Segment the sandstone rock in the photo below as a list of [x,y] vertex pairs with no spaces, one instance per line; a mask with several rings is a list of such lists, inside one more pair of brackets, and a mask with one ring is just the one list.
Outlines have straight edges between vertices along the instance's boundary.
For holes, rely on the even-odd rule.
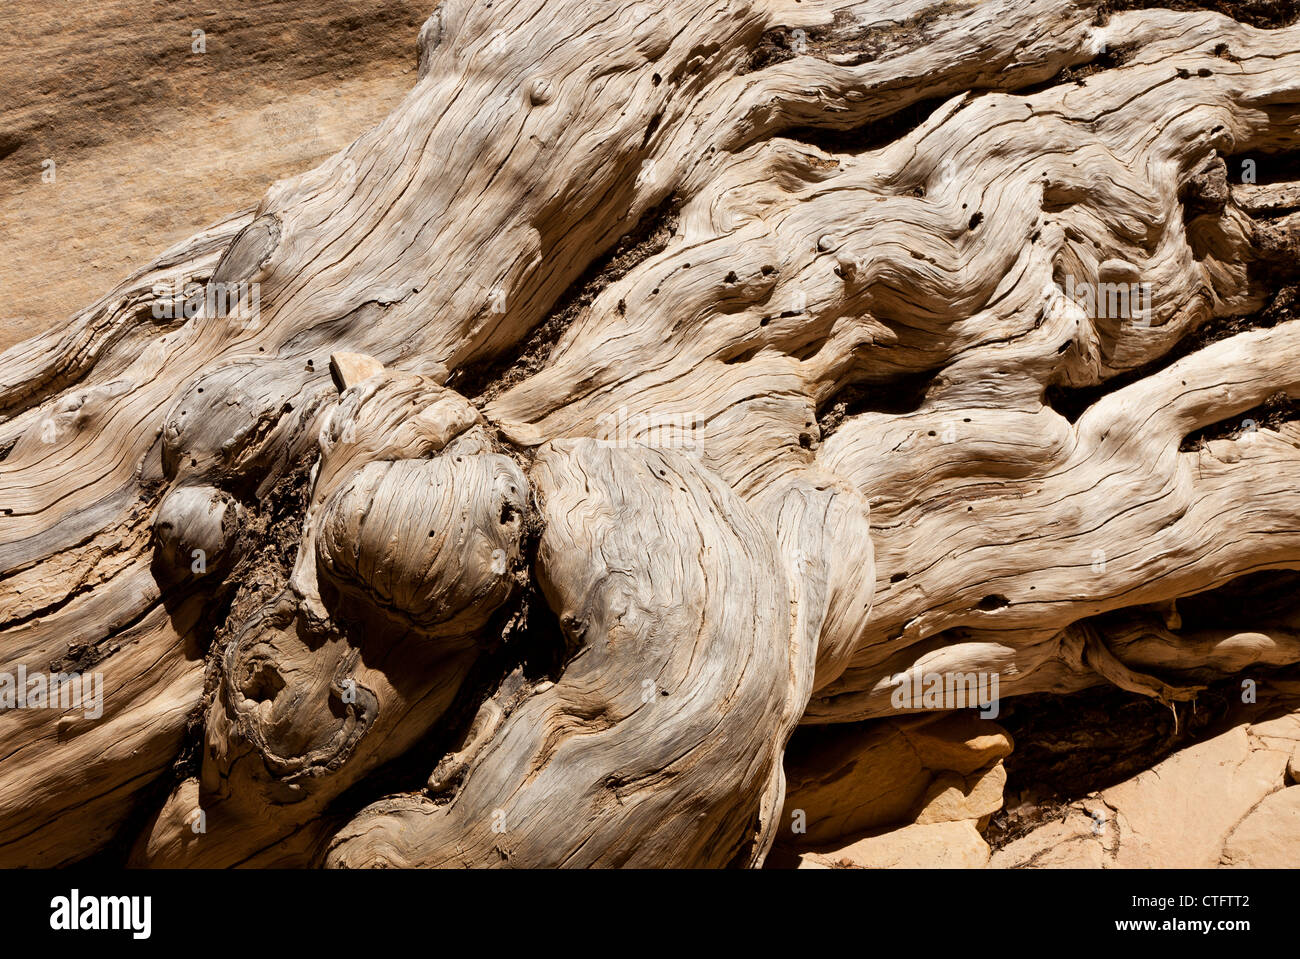
[[932,781],[921,802],[922,807],[914,820],[920,824],[965,821],[980,823],[1002,808],[1006,771],[1000,761],[965,778],[953,773],[941,773]]
[[1257,802],[1281,785],[1288,755],[1264,747],[1243,728],[1239,728],[1175,754],[1154,768],[1101,794],[1118,811],[1120,845],[1115,865],[1138,868],[1161,867],[1203,868],[1217,865],[1225,836]]
[[917,822],[929,824],[962,820],[977,821],[1000,809],[1005,774],[999,763],[1011,751],[1011,739],[997,724],[958,713],[934,717],[911,717],[810,731],[807,751],[790,757],[784,819],[787,828],[795,819],[796,809],[805,812],[807,832],[785,840],[800,845],[825,843],[889,825]]
[[241,207],[253,207],[272,181],[312,168],[383,117],[408,90],[414,78],[416,33],[434,5],[423,0],[375,0],[364,5],[364,15],[347,0],[271,0],[257,4],[255,15],[226,16],[199,0],[174,0],[164,5],[139,0],[99,3],[52,4],[41,0],[7,0],[0,14],[0,26],[9,41],[0,48],[0,254],[6,267],[0,277],[0,350],[55,325],[103,296],[106,278],[137,270],[161,251]]
[[1234,829],[1224,845],[1221,860],[1222,866],[1265,868],[1294,869],[1300,862],[1300,786],[1293,786],[1266,796]]
[[800,858],[799,868],[983,868],[989,862],[989,848],[971,821],[914,824],[876,836],[862,839],[841,849],[830,852],[806,854]]
[[1253,725],[1242,725],[1172,755],[1157,766],[1090,799],[1071,804],[1063,821],[1048,823],[993,853],[990,864],[995,867],[1064,867],[1205,868],[1221,865],[1294,866],[1300,863],[1300,790],[1283,789],[1285,773],[1293,763],[1300,716],[1291,715]]

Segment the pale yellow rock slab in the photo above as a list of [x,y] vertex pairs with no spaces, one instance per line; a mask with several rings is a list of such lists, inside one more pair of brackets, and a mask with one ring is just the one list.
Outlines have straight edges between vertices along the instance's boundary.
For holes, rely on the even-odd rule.
[[810,853],[801,857],[800,868],[984,868],[989,862],[989,847],[970,821],[910,825],[882,835],[865,838],[832,853]]
[[1281,785],[1289,755],[1277,750],[1257,748],[1243,726],[1175,754],[1153,769],[1102,793],[1106,802],[1119,811],[1119,849],[1116,865],[1137,868],[1208,868],[1218,865],[1224,837],[1258,802]]
[[1288,774],[1294,782],[1296,755],[1292,745],[1299,726],[1295,713],[1263,724],[1243,725],[1176,753],[1146,772],[1071,806],[1064,820],[1045,824],[992,854],[990,865],[996,868],[1210,868],[1222,865],[1265,867],[1293,867],[1300,863],[1300,788],[1284,788]]
[[1268,795],[1233,831],[1224,846],[1220,865],[1235,867],[1292,869],[1300,865],[1300,786],[1293,786]]

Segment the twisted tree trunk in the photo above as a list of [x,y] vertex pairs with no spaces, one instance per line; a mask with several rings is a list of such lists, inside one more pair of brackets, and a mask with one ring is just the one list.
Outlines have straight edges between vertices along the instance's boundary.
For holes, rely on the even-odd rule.
[[[900,677],[997,672],[1002,695],[1072,690],[1107,681],[1175,701],[1207,675],[1300,660],[1294,632],[1262,621],[1249,639],[1150,623],[1151,611],[1254,571],[1300,568],[1300,427],[1256,408],[1300,393],[1300,325],[1273,294],[1295,276],[1300,192],[1284,171],[1300,146],[1300,27],[1260,29],[1212,12],[1124,11],[1093,2],[572,2],[446,0],[419,31],[419,82],[385,121],[314,172],[276,184],[258,206],[169,251],[68,324],[0,355],[0,651],[7,671],[102,673],[104,714],[19,708],[0,712],[0,863],[74,862],[129,834],[140,865],[760,865],[783,827],[785,745],[798,724],[854,723],[897,714]],[[1117,633],[1089,619],[1119,609],[1131,617]]]

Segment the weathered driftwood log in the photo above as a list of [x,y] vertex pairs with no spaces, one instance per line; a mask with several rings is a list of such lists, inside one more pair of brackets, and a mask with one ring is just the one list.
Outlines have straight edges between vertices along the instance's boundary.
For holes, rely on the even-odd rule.
[[[1293,422],[1185,447],[1188,437],[1300,389],[1300,323],[1288,320],[1188,351],[1194,332],[1259,310],[1296,267],[1295,184],[1237,184],[1239,158],[1300,150],[1300,28],[1254,29],[1214,13],[1104,12],[1094,2],[734,2],[687,0],[627,7],[533,0],[504,7],[449,0],[420,30],[418,84],[391,117],[318,170],[274,186],[257,208],[184,243],[62,328],[0,355],[0,648],[7,669],[101,671],[103,717],[14,709],[0,714],[0,863],[66,863],[92,854],[153,806],[133,854],[137,864],[755,865],[772,845],[784,800],[783,748],[797,723],[841,723],[891,715],[897,676],[963,670],[1005,673],[1004,695],[1113,682],[1172,698],[1189,684],[1150,671],[1237,666],[1209,636],[1161,656],[1087,635],[1082,618],[1204,591],[1252,570],[1300,567]],[[1075,414],[1073,399],[1118,376],[1125,382]],[[173,299],[156,288],[179,279],[205,285]],[[1074,80],[1058,73],[1087,64],[1106,68]],[[1271,661],[1300,659],[1280,640]],[[543,600],[560,628],[539,627]]]

